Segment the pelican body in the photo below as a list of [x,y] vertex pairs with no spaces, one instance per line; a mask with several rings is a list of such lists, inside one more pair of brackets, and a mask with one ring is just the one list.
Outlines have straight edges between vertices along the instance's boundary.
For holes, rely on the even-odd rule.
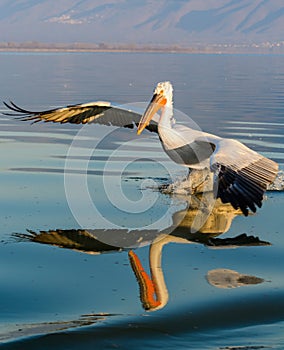
[[269,185],[276,177],[278,170],[278,164],[250,149],[236,140],[222,138],[212,134],[193,129],[183,125],[176,124],[173,115],[173,89],[170,82],[161,82],[156,86],[152,99],[140,121],[137,132],[139,136],[146,126],[147,127],[158,110],[162,110],[158,124],[158,133],[163,147],[165,151],[172,160],[187,167],[192,170],[207,171],[213,173],[213,180],[212,189],[215,188],[217,197],[221,199],[223,203],[231,203],[235,209],[240,208],[246,217],[250,210],[256,213],[256,206],[261,207],[264,193]]
[[[25,110],[12,102],[4,104],[13,112],[5,112],[4,115],[20,116],[20,120],[36,122],[40,121],[51,122],[84,124],[93,123],[131,128],[138,126],[137,132],[139,136],[144,129],[157,133],[163,148],[169,157],[175,162],[189,168],[191,173],[195,171],[207,172],[212,177],[212,184],[210,190],[214,190],[216,197],[221,199],[223,203],[231,203],[235,209],[241,209],[244,215],[248,216],[249,210],[256,213],[256,207],[261,207],[264,193],[268,185],[274,181],[278,171],[278,164],[250,149],[238,141],[231,139],[226,139],[182,125],[176,123],[173,114],[173,89],[171,83],[167,81],[157,84],[152,98],[143,115],[134,111],[111,105],[111,103],[101,101],[72,105],[65,107],[38,112]],[[156,113],[161,110],[160,116]]]

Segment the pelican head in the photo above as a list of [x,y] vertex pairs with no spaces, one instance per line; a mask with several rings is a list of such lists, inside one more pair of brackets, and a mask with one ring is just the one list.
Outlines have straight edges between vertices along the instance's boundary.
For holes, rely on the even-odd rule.
[[146,126],[148,126],[151,120],[157,111],[164,108],[167,105],[171,105],[172,103],[172,99],[173,91],[172,84],[168,81],[164,82],[162,82],[158,83],[154,91],[154,92],[153,96],[142,117],[140,120],[138,127],[137,134],[140,135]]

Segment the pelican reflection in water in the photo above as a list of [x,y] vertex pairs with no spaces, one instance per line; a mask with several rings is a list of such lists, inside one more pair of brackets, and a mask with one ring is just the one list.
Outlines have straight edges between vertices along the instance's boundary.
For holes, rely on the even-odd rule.
[[[129,231],[127,230],[109,230],[103,229],[81,230],[57,230],[41,231],[38,233],[32,231],[22,234],[13,234],[18,241],[28,241],[51,245],[74,250],[90,254],[101,254],[109,252],[119,252],[123,250],[128,250],[129,259],[140,289],[140,298],[143,308],[148,311],[154,311],[162,308],[168,303],[169,295],[165,281],[162,266],[162,255],[163,247],[170,243],[188,244],[195,243],[199,243],[211,247],[228,248],[232,247],[257,245],[269,245],[268,242],[261,241],[258,237],[250,236],[243,234],[233,238],[218,238],[219,235],[228,231],[234,218],[238,215],[241,215],[241,211],[235,209],[230,205],[216,202],[215,206],[198,232],[192,233],[191,226],[196,218],[197,213],[197,209],[190,207],[183,211],[176,212],[173,216],[174,223],[177,219],[179,223],[169,235],[166,231],[156,232],[151,232],[140,230]],[[216,269],[208,272],[206,277],[208,282],[213,286],[221,288],[230,288],[242,286],[248,284],[254,284],[264,282],[261,278],[250,276],[226,269]],[[112,235],[119,236],[118,241],[125,242],[125,236],[133,236],[129,239],[133,244],[136,239],[138,248],[141,243],[141,236],[145,236],[145,242],[149,243],[152,236],[152,241],[149,248],[149,260],[150,274],[147,273],[141,263],[137,254],[133,251],[122,246],[112,245],[103,242],[103,235]],[[183,219],[179,220],[182,214]]]
[[[3,103],[11,110],[4,115],[20,116],[23,121],[86,124],[93,123],[131,128],[138,124],[137,134],[139,135],[145,128],[157,133],[165,152],[173,161],[190,169],[190,185],[191,193],[203,192],[209,190],[214,190],[216,197],[221,199],[223,203],[231,203],[235,209],[241,209],[244,215],[248,215],[249,211],[255,212],[257,207],[261,207],[264,193],[269,185],[274,181],[278,171],[278,165],[273,161],[255,152],[236,140],[223,138],[176,123],[174,118],[173,101],[173,89],[171,83],[167,81],[157,84],[152,98],[144,114],[142,115],[133,111],[113,105],[109,102],[94,102],[74,105],[43,111],[30,111],[22,108],[13,103]],[[160,116],[156,113],[161,110]]]

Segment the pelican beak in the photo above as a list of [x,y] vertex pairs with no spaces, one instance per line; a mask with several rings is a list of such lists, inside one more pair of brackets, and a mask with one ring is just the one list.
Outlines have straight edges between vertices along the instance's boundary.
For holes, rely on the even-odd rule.
[[137,135],[140,135],[144,129],[148,126],[151,120],[158,110],[162,108],[167,103],[167,99],[165,98],[163,94],[159,94],[155,93],[152,98],[144,113],[139,122],[137,133]]

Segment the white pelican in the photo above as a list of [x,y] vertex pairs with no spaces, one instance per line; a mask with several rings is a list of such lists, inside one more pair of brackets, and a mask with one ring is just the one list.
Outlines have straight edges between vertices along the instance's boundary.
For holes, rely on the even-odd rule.
[[[240,208],[244,215],[248,216],[249,210],[256,213],[256,206],[261,207],[264,193],[268,185],[274,181],[278,171],[278,164],[250,149],[236,140],[223,138],[184,126],[176,123],[173,117],[173,89],[170,82],[159,82],[156,87],[152,98],[143,116],[133,111],[114,106],[107,102],[94,102],[83,104],[71,105],[66,107],[38,112],[30,111],[20,108],[12,102],[4,105],[14,112],[3,114],[15,116],[21,116],[21,120],[36,122],[40,121],[66,123],[94,123],[132,128],[134,124],[138,125],[137,135],[141,134],[144,128],[158,133],[160,140],[165,151],[172,160],[187,167],[191,170],[208,171],[213,177],[211,188],[224,203],[231,203],[235,209]],[[161,110],[160,116],[156,113]]]

